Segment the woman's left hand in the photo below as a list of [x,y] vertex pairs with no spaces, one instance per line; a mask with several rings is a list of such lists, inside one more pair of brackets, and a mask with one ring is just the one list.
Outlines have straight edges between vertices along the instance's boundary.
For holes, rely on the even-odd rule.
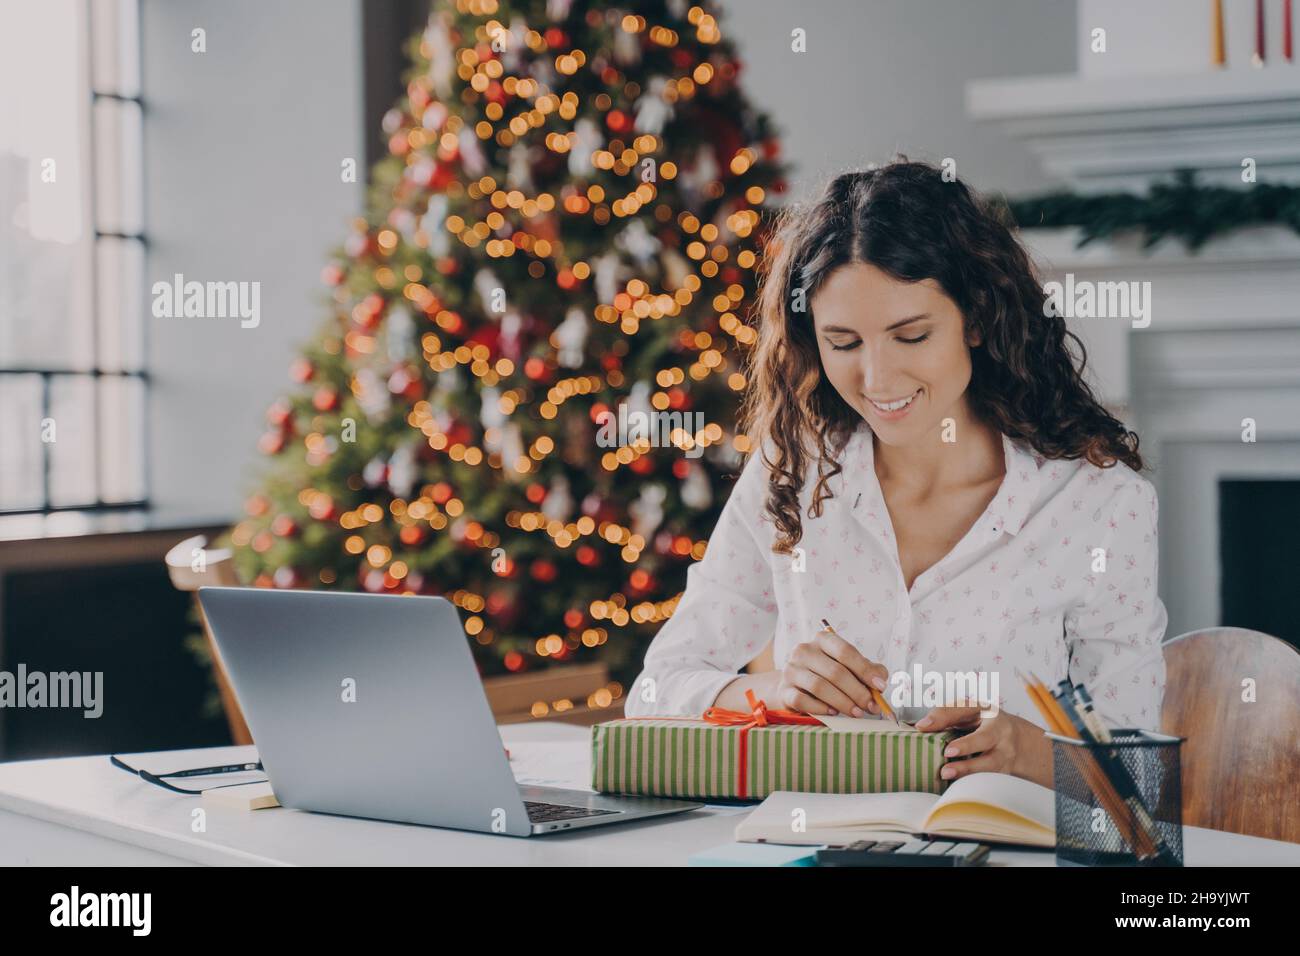
[[950,742],[944,756],[968,758],[945,763],[941,771],[942,779],[951,780],[976,772],[998,772],[1012,774],[1050,788],[1054,787],[1051,743],[1045,736],[1042,728],[1022,718],[1003,711],[993,717],[981,718],[979,708],[963,707],[936,707],[915,725],[918,729],[927,732],[974,727],[973,731]]

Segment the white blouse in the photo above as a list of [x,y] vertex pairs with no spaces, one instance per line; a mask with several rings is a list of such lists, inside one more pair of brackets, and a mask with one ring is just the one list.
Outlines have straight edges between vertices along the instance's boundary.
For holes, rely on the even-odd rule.
[[771,553],[777,529],[763,512],[768,476],[758,452],[749,457],[726,502],[703,558],[688,568],[687,585],[673,614],[656,635],[626,701],[627,716],[698,716],[713,703],[718,693],[774,639],[775,666],[782,669],[795,647],[823,629],[823,616],[865,656],[889,669],[891,682],[933,672],[989,672],[996,672],[1000,708],[1043,727],[1043,721],[1015,673],[1031,671],[1051,686],[1066,676],[1089,687],[1096,709],[1111,726],[1159,728],[1166,667],[1158,651],[1168,620],[1157,589],[1157,499],[1152,485],[1122,463],[1103,470],[1083,460],[1048,460],[1004,436],[1006,475],[990,505],[951,552],[906,587],[889,515],[875,471],[872,435],[864,421],[848,441],[820,518],[807,517],[815,480],[815,461],[801,492],[802,556]]

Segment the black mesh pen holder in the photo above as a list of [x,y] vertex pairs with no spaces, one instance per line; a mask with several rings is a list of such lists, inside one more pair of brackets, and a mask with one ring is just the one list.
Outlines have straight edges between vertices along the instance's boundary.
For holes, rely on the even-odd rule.
[[1183,854],[1180,752],[1183,739],[1140,729],[1112,729],[1112,742],[1094,745],[1048,733],[1053,743],[1054,781],[1056,797],[1056,858],[1059,865],[1110,866],[1183,866]]

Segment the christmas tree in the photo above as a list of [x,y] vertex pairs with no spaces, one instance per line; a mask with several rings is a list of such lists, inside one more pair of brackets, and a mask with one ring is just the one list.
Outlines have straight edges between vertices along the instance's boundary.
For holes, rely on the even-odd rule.
[[322,331],[290,369],[296,388],[272,405],[260,448],[271,460],[231,537],[241,579],[256,586],[443,595],[459,607],[483,674],[517,672],[566,661],[605,661],[614,675],[630,680],[650,638],[673,610],[691,562],[699,560],[749,442],[735,430],[749,349],[757,339],[750,312],[771,194],[784,188],[777,140],[767,118],[744,102],[737,85],[742,67],[707,6],[669,0],[620,9],[566,0],[438,2],[424,32],[412,40],[405,96],[383,119],[389,154],[373,168],[368,208],[324,270],[330,313]]

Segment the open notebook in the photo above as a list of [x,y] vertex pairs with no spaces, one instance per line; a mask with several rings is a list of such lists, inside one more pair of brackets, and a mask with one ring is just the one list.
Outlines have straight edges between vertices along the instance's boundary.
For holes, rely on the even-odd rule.
[[[735,840],[742,842],[764,842],[797,845],[845,844],[878,833],[922,833],[937,837],[1048,847],[1055,845],[1055,792],[1022,778],[1005,774],[985,772],[972,774],[955,781],[942,796],[924,793],[836,794],[778,791],[771,794],[736,827]],[[795,828],[799,810],[803,810],[801,831]]]

